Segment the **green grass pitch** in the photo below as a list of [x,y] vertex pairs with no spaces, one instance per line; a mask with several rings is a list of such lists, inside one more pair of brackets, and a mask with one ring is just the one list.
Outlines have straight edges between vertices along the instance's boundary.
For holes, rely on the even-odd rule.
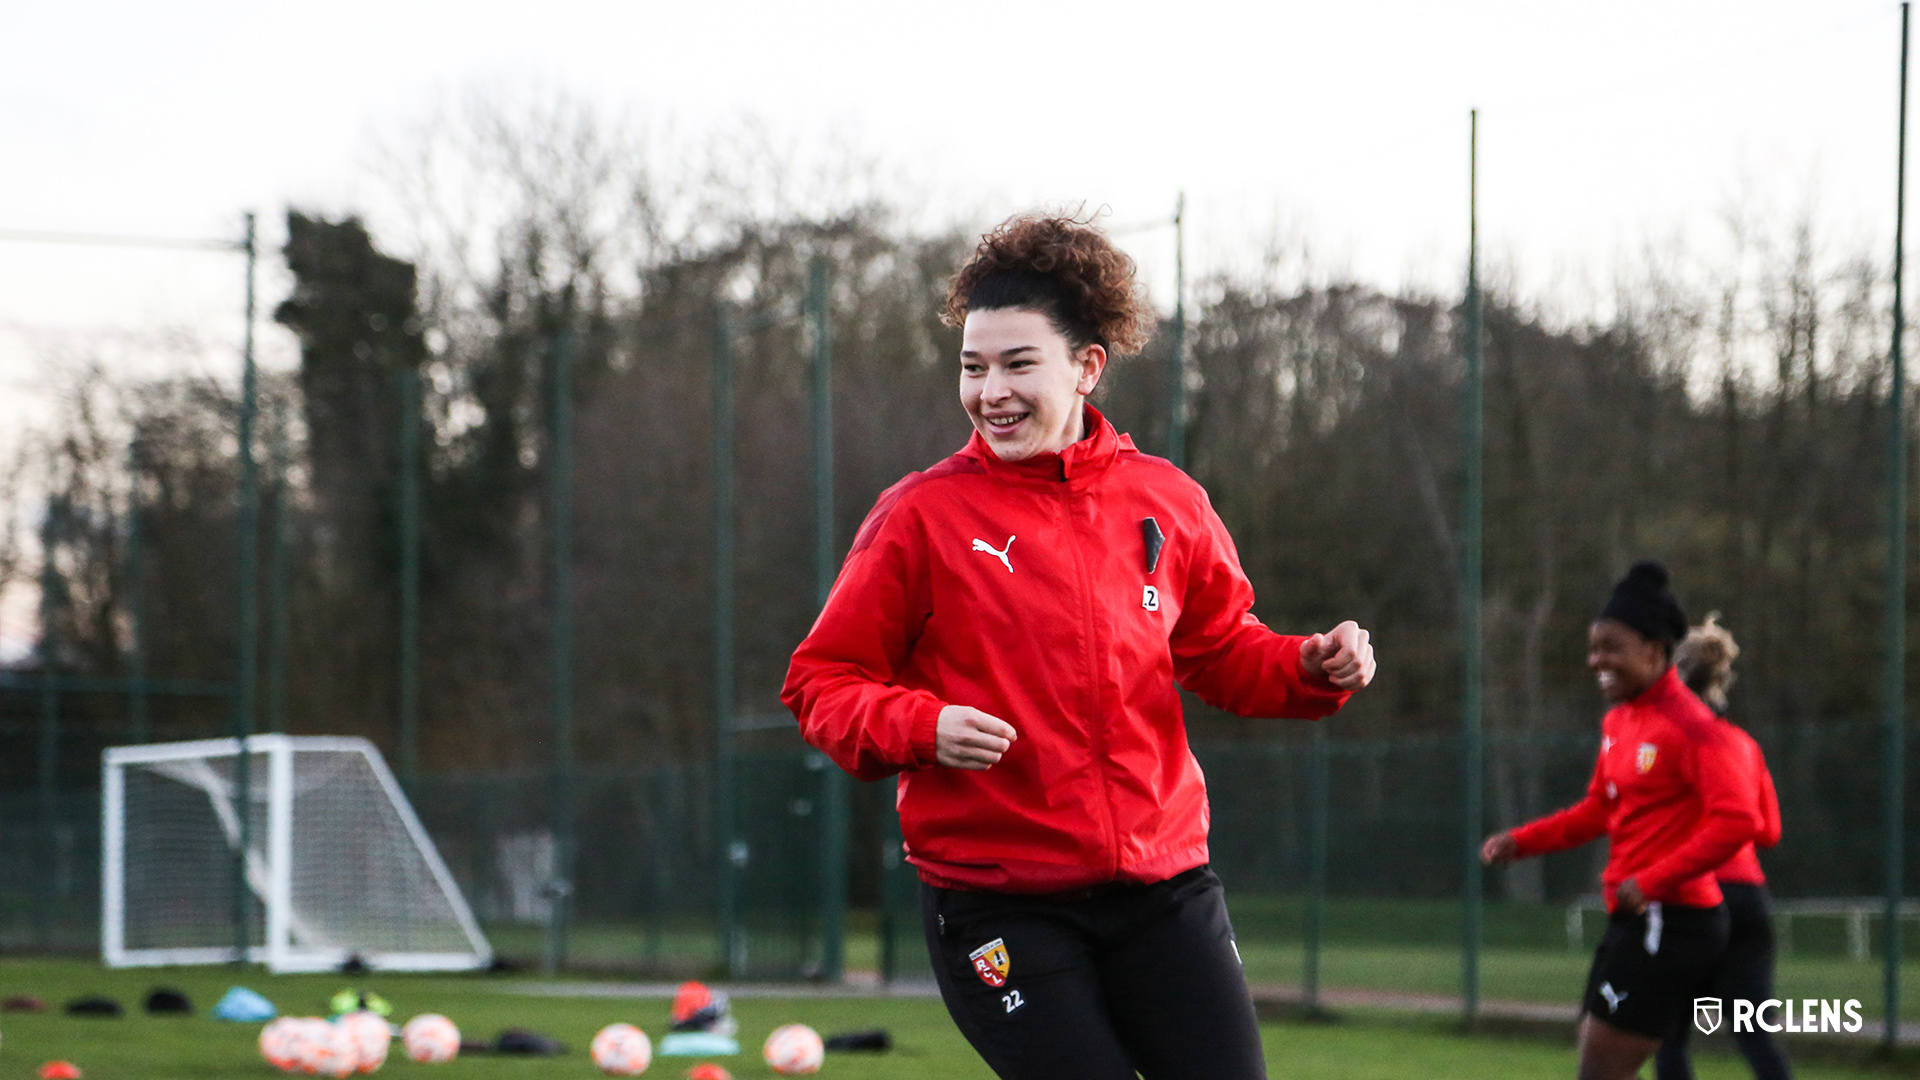
[[[533,996],[513,993],[522,976],[271,976],[258,969],[201,968],[111,971],[84,960],[0,959],[0,997],[33,993],[53,1006],[49,1013],[0,1015],[0,1080],[31,1077],[42,1062],[59,1057],[81,1066],[88,1080],[265,1079],[278,1074],[261,1060],[254,1043],[260,1025],[224,1023],[207,1018],[206,1010],[230,984],[241,983],[265,994],[289,1014],[319,1014],[330,994],[346,985],[377,991],[393,1003],[398,1020],[427,1010],[450,1015],[469,1038],[490,1038],[505,1027],[526,1027],[557,1037],[570,1047],[565,1057],[538,1059],[468,1056],[443,1066],[418,1066],[396,1053],[382,1072],[433,1080],[504,1077],[597,1077],[585,1048],[601,1025],[628,1020],[657,1036],[665,1029],[667,1001]],[[1272,1023],[1263,1027],[1271,1075],[1277,1079],[1377,1080],[1572,1076],[1574,1051],[1565,1038],[1459,1035],[1442,1019],[1355,1012],[1332,1024]],[[824,1032],[885,1026],[896,1039],[896,1050],[882,1055],[830,1055],[820,1075],[855,1080],[990,1079],[935,1000],[902,998],[795,998],[736,998],[744,1054],[721,1062],[738,1078],[770,1076],[756,1049],[759,1041],[779,1023],[805,1022]],[[1913,1065],[1802,1062],[1796,1074],[1808,1080],[1920,1075]],[[165,984],[187,990],[198,1011],[191,1017],[148,1017],[137,1008],[150,987]],[[84,994],[109,994],[130,1008],[122,1019],[77,1018],[60,1013],[61,1003]],[[1744,1064],[1725,1054],[1702,1054],[1696,1064],[1703,1080],[1746,1077]],[[697,1058],[655,1058],[649,1077],[683,1078]]]

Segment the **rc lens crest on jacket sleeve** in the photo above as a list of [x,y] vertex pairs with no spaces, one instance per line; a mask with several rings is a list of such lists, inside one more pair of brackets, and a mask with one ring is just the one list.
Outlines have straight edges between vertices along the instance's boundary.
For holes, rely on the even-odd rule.
[[1657,759],[1658,748],[1654,743],[1644,742],[1638,746],[1635,761],[1636,769],[1639,774],[1643,775],[1651,771]]
[[990,986],[998,988],[1005,984],[1010,967],[1010,958],[1003,939],[996,938],[975,950],[969,955],[975,970],[981,979]]

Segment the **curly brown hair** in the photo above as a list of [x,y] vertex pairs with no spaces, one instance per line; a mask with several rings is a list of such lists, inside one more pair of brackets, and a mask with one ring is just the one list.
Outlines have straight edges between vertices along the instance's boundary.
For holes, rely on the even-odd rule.
[[1729,704],[1726,691],[1734,682],[1733,663],[1741,651],[1730,632],[1718,624],[1720,613],[1716,611],[1709,614],[1701,626],[1691,628],[1676,648],[1674,660],[1682,681],[1717,713],[1725,715]]
[[1065,214],[1032,213],[1013,216],[983,236],[973,255],[951,278],[942,317],[948,325],[961,328],[969,311],[1014,308],[1043,313],[1076,351],[1095,343],[1115,355],[1139,354],[1150,336],[1156,317],[1135,277],[1135,262],[1088,220]]

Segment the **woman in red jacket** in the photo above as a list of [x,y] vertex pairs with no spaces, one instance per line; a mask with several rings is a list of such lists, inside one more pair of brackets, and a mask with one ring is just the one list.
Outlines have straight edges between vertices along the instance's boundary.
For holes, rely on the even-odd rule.
[[1687,623],[1660,563],[1642,562],[1632,567],[1590,629],[1588,663],[1610,708],[1604,719],[1599,755],[1585,798],[1574,806],[1487,839],[1481,855],[1489,865],[1566,849],[1606,836],[1611,845],[1601,884],[1611,916],[1589,973],[1580,1028],[1579,1071],[1580,1080],[1629,1080],[1679,1024],[1691,1022],[1692,999],[1708,984],[1726,948],[1730,922],[1713,872],[1755,836],[1754,798],[1727,726],[1681,683],[1672,667],[1673,646],[1686,635]]
[[1262,1078],[1265,1061],[1218,880],[1207,867],[1208,808],[1202,774],[1188,747],[1177,687],[1242,716],[1319,718],[1335,712],[1374,672],[1368,634],[1350,622],[1311,637],[1276,635],[1252,615],[1253,592],[1203,489],[1170,463],[1141,453],[1087,402],[1113,354],[1138,352],[1152,322],[1129,260],[1095,228],[1065,217],[1015,217],[987,235],[950,284],[945,318],[961,328],[960,401],[976,430],[964,450],[883,492],[858,534],[822,615],[794,655],[782,695],[808,740],[861,780],[895,775],[907,859],[918,869],[928,945],[945,1002],[962,1032],[1002,1078]]
[[[1741,765],[1754,789],[1759,828],[1755,837],[1714,873],[1729,913],[1730,933],[1727,950],[1714,976],[1711,993],[1727,1003],[1741,999],[1757,1003],[1774,997],[1775,948],[1768,890],[1755,846],[1773,848],[1781,836],[1780,814],[1775,787],[1756,740],[1729,720],[1729,733],[1739,747]],[[1717,612],[1689,631],[1676,650],[1675,669],[1685,684],[1720,717],[1727,718],[1729,704],[1726,692],[1733,682],[1732,664],[1740,651],[1731,633],[1717,624]],[[1771,1033],[1755,1025],[1751,1030],[1733,1030],[1732,1037],[1758,1080],[1789,1080],[1792,1072]],[[1693,1080],[1688,1048],[1690,1025],[1681,1024],[1675,1034],[1664,1040],[1656,1056],[1656,1080]]]

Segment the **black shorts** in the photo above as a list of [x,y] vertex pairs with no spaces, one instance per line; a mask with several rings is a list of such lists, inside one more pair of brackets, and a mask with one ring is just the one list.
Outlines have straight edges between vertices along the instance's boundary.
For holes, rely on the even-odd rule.
[[1582,1011],[1618,1029],[1656,1039],[1664,1039],[1681,1023],[1690,1022],[1693,998],[1706,993],[1726,950],[1729,936],[1729,916],[1725,905],[1705,908],[1653,903],[1644,915],[1617,909],[1611,916],[1589,973]]
[[1002,1080],[1134,1080],[1136,1073],[1150,1080],[1264,1080],[1266,1073],[1258,1029],[1218,879],[1209,869],[1202,866],[1155,884],[1104,887],[1073,896],[1031,896],[922,887],[923,916],[930,955],[945,1004],[963,1034]]

